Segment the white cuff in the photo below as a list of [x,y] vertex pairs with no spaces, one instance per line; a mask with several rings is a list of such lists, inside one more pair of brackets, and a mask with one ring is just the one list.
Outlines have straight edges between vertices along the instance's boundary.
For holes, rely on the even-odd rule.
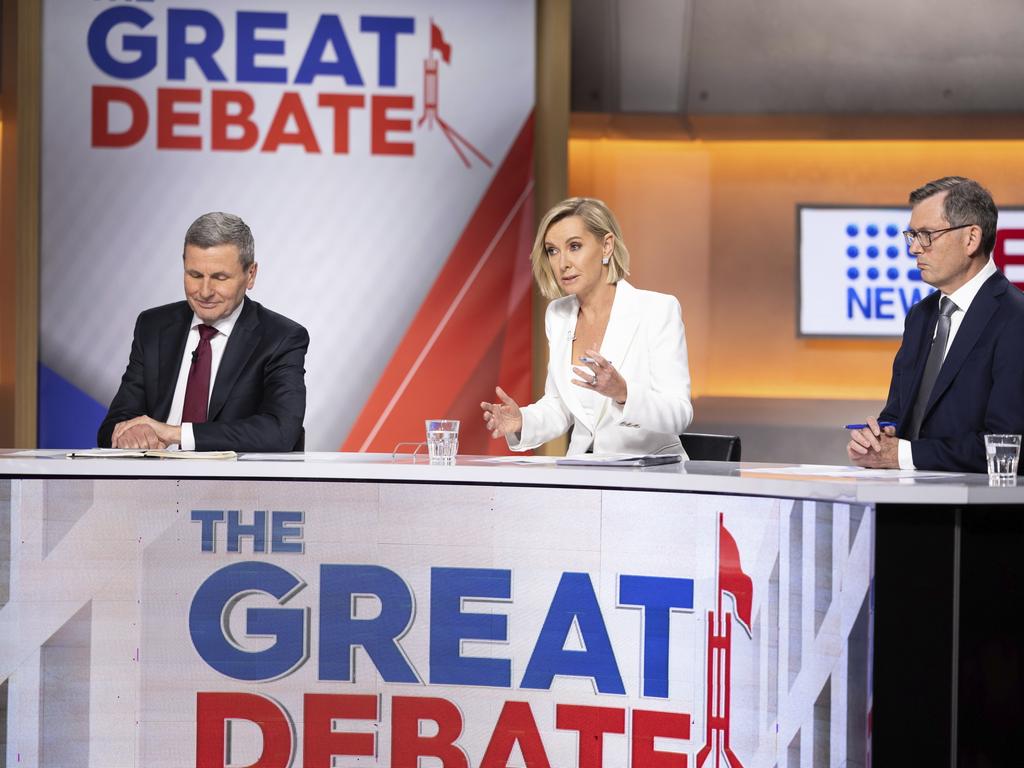
[[522,451],[529,450],[523,446],[522,435],[522,431],[510,435],[508,434],[504,435],[509,449],[513,451]]
[[912,470],[916,469],[913,460],[911,441],[899,438],[898,443],[898,460],[899,468],[903,470]]
[[181,426],[181,440],[179,446],[180,450],[194,451],[196,449],[192,423],[183,423]]

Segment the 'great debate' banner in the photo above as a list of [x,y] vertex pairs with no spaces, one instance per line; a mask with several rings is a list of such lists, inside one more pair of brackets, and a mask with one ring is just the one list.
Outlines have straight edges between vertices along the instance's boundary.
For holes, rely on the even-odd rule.
[[869,713],[871,543],[873,511],[839,504],[687,494],[520,487],[331,482],[15,480],[11,506],[10,600],[0,609],[0,674],[8,685],[8,764],[124,768],[343,766],[531,767],[774,766],[795,743],[836,758],[865,753]]
[[424,417],[463,418],[462,452],[484,453],[493,448],[473,408],[499,383],[524,402],[529,398],[531,313],[528,255],[532,240],[532,115],[534,99],[534,8],[528,1],[311,2],[158,0],[144,3],[44,1],[40,374],[40,445],[63,447],[90,444],[127,362],[134,319],[141,310],[183,298],[181,256],[184,231],[200,213],[219,209],[240,214],[253,229],[260,270],[252,297],[306,325],[312,337],[307,362],[307,449],[390,450],[401,440],[421,440]]

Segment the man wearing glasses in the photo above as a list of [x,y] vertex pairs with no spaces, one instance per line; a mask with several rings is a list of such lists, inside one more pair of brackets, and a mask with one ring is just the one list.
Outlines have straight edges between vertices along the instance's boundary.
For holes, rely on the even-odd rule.
[[[851,430],[847,451],[850,461],[864,467],[986,472],[984,433],[1024,434],[1024,295],[997,270],[990,256],[995,243],[998,212],[989,192],[974,180],[952,176],[930,182],[909,194],[912,207],[909,229],[903,232],[924,281],[937,289],[908,312],[902,344],[895,358],[888,400],[878,419],[868,418],[866,428]],[[894,425],[880,427],[878,422],[889,422]]]

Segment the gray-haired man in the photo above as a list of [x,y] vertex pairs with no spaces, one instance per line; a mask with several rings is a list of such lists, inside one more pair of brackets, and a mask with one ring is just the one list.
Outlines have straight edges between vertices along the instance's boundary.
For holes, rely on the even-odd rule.
[[305,406],[304,360],[309,339],[305,328],[247,298],[246,291],[254,286],[257,271],[252,234],[242,219],[229,213],[209,213],[197,218],[186,234],[183,256],[185,300],[144,311],[137,320],[128,366],[96,439],[101,447],[149,449],[179,444],[182,449],[272,452],[302,449]]

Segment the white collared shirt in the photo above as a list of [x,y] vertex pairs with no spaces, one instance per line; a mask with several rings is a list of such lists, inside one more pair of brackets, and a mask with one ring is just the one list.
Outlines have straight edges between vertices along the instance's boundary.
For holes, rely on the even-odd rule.
[[[981,287],[997,270],[991,256],[985,266],[974,277],[947,297],[957,306],[950,317],[950,328],[946,346],[943,352],[943,360],[950,349],[965,316]],[[912,456],[911,441],[901,438],[898,443],[898,461],[901,469],[916,469]]]
[[[587,420],[596,427],[596,422],[601,407],[607,397],[591,389],[582,388],[576,393]],[[570,382],[574,380],[582,380],[582,377],[575,373],[570,366],[569,373],[569,378]],[[593,368],[583,363],[577,363],[576,367],[586,371],[591,371],[591,377],[594,373]]]
[[[198,327],[203,322],[194,313],[180,365],[175,390],[167,423],[171,425],[181,424],[181,450],[196,450],[192,423],[181,423],[189,372],[191,367],[192,355],[198,346],[200,339]],[[231,314],[213,323],[218,332],[210,341],[212,355],[211,359],[210,390],[207,394],[208,403],[228,339],[244,305],[243,300]]]

